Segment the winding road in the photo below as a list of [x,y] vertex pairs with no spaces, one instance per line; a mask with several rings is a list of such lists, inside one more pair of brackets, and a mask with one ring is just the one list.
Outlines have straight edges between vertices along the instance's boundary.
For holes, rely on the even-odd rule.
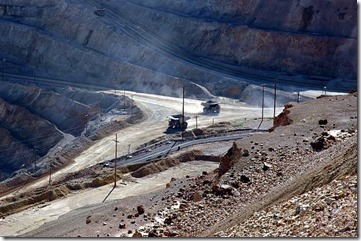
[[[144,121],[126,128],[117,132],[118,134],[118,151],[117,156],[121,157],[133,152],[140,146],[161,137],[168,137],[164,132],[168,126],[167,116],[174,114],[181,113],[182,107],[182,98],[172,97],[128,91],[117,91],[117,95],[125,95],[134,100],[136,105],[143,111],[146,117]],[[198,100],[185,98],[185,115],[192,118],[188,121],[188,130],[194,129],[197,125],[198,128],[203,128],[219,122],[230,122],[237,123],[241,127],[247,119],[261,118],[261,108],[247,105],[241,102],[226,98],[220,98],[221,106],[221,112],[217,115],[204,115],[202,109],[201,100]],[[52,174],[51,178],[53,182],[57,180],[64,175],[71,172],[75,172],[99,163],[109,162],[114,159],[115,147],[115,133],[98,141],[94,145],[84,151],[69,165]],[[134,155],[131,159],[120,158],[118,164],[122,165],[130,163],[137,163],[151,160],[157,157],[174,151],[179,146],[183,148],[209,142],[223,141],[233,139],[238,139],[253,131],[248,131],[242,131],[239,134],[231,133],[227,136],[208,138],[204,138],[196,140],[177,142],[174,147],[170,149],[174,141],[169,138],[170,144],[162,145],[147,152],[138,155]],[[46,187],[50,179],[46,176],[30,184],[23,187],[17,191],[1,197],[0,200],[6,198],[41,187]],[[273,108],[264,108],[264,118],[273,117]],[[101,92],[115,94],[114,90],[101,91]],[[284,108],[280,107],[276,109],[277,115]],[[148,150],[152,147],[147,147]]]

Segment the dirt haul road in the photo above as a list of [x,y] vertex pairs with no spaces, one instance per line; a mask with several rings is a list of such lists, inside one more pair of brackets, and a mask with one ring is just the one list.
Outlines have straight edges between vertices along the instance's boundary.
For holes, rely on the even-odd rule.
[[[158,137],[167,135],[163,133],[166,129],[168,124],[167,119],[169,115],[181,113],[182,109],[182,98],[168,97],[164,96],[126,91],[125,95],[134,100],[136,105],[140,107],[146,116],[146,120],[141,123],[133,125],[118,132],[118,156],[126,155],[129,147],[130,152],[134,151],[137,147]],[[190,99],[185,98],[185,115],[192,118],[188,121],[188,129],[192,129],[196,127],[196,115],[198,128],[202,128],[218,122],[229,121],[243,123],[245,119],[261,118],[261,108],[257,107],[253,107],[231,99],[221,98],[221,112],[217,115],[204,115],[202,111],[203,107],[200,100]],[[102,139],[79,155],[72,164],[52,174],[53,182],[66,173],[78,171],[103,161],[114,158],[114,151],[115,147],[114,142],[115,138],[115,134]],[[34,184],[22,189],[24,191],[47,185],[49,181],[47,176]],[[264,108],[264,118],[273,117],[273,108]],[[276,114],[280,113],[283,107],[276,109]],[[123,95],[124,91],[118,91],[117,95]],[[103,91],[106,93],[114,94],[114,91]]]
[[[118,147],[118,156],[127,154],[129,145],[131,153],[137,147],[158,137],[165,135],[163,132],[167,127],[167,116],[180,113],[182,109],[182,98],[167,97],[163,96],[126,91],[124,94],[133,99],[146,115],[145,121],[117,132],[119,144]],[[110,190],[110,186],[106,186],[95,190],[90,190],[67,197],[63,199],[54,201],[47,205],[35,207],[7,217],[5,219],[0,226],[0,233],[7,236],[18,235],[34,229],[51,220],[53,220],[72,209],[93,203],[100,203]],[[221,113],[218,115],[203,115],[202,111],[201,100],[185,99],[185,115],[192,117],[188,122],[188,129],[193,129],[196,125],[195,116],[198,116],[198,127],[202,128],[221,121],[229,121],[233,122],[237,121],[241,124],[245,119],[261,117],[261,108],[254,107],[229,99],[223,98],[221,101]],[[95,164],[114,157],[114,135],[110,135],[96,143],[76,158],[74,163],[52,174],[52,181],[56,180],[63,175],[70,172],[75,172]],[[165,185],[164,181],[169,182],[168,178],[163,177],[163,175],[173,175],[177,173],[184,176],[193,172],[197,173],[205,168],[204,165],[198,165],[182,164],[179,170],[171,173],[165,172],[154,177],[150,177],[152,181],[143,179],[137,183],[132,183],[128,185],[129,191],[123,191],[121,196],[112,194],[110,199],[117,198],[122,198],[129,195],[139,194],[152,191],[156,187],[162,189]],[[48,185],[48,176],[37,182],[21,189],[20,192],[24,192],[39,187]],[[273,108],[264,108],[264,118],[273,117]],[[207,166],[212,170],[219,166],[213,163]],[[282,111],[282,107],[276,109],[276,114]],[[135,189],[141,183],[142,188]],[[114,94],[114,91],[104,91],[106,92]],[[118,94],[123,95],[123,91]],[[11,196],[11,193],[5,197]]]

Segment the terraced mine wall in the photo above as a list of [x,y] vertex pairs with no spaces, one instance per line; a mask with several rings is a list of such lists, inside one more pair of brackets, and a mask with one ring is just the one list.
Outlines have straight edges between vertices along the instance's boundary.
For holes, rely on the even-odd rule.
[[[130,90],[174,96],[179,96],[182,82],[207,85],[212,94],[230,96],[229,88],[237,88],[241,90],[250,81],[257,83],[273,82],[273,78],[278,78],[286,84],[316,88],[340,89],[347,90],[357,87],[356,75],[357,51],[357,7],[355,1],[294,0],[290,1],[273,0],[269,1],[260,0],[196,1],[135,0],[129,1],[85,0],[51,0],[47,1],[29,0],[4,0],[0,6],[1,25],[0,30],[1,58],[6,60],[3,64],[6,72],[13,72],[101,86],[118,87]],[[98,14],[98,9],[103,9],[105,14]]]
[[[141,118],[141,111],[126,97],[88,91],[69,87],[52,89],[30,85],[24,85],[4,81],[0,81],[0,160],[0,181],[9,177],[20,169],[28,170],[32,176],[42,174],[42,169],[47,168],[47,158],[54,159],[54,167],[58,168],[69,163],[76,153],[76,150],[83,150],[95,137],[103,134],[104,130],[111,133],[125,124],[120,123],[116,125],[99,120],[110,114],[109,119],[123,112],[122,107],[129,109],[132,105],[134,116]],[[69,160],[55,159],[55,154],[62,150],[66,152]],[[91,123],[99,123],[94,125]]]
[[[118,6],[117,11],[180,47],[193,54],[199,56],[201,62],[203,57],[221,63],[226,63],[260,69],[265,69],[293,73],[324,76],[335,78],[340,77],[356,78],[356,53],[357,29],[356,25],[357,17],[355,1],[282,1],[278,0],[238,1],[229,1],[221,3],[217,1],[193,1],[187,4],[183,1],[169,1],[161,0],[157,1],[135,0]],[[141,20],[137,17],[141,11]]]

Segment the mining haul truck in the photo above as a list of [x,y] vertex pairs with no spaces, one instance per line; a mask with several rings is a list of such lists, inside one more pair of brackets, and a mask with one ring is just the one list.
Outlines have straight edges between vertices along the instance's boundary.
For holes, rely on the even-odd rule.
[[188,123],[185,121],[190,119],[190,117],[185,117],[182,114],[177,114],[179,115],[174,115],[167,117],[169,118],[169,122],[168,129],[182,129],[182,126],[183,116],[184,118],[184,131],[187,127]]
[[220,111],[220,103],[216,101],[212,100],[208,100],[208,101],[200,103],[202,104],[200,105],[204,106],[203,111],[206,113],[219,113]]

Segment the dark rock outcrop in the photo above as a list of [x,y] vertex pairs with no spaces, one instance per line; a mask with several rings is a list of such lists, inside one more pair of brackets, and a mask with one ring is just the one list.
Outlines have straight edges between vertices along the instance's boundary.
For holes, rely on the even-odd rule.
[[0,170],[8,175],[17,170],[24,167],[31,167],[36,159],[40,156],[44,156],[47,152],[63,138],[63,134],[53,125],[46,120],[34,114],[22,107],[11,104],[0,98]]
[[289,114],[290,112],[289,108],[293,107],[291,106],[293,105],[288,105],[286,104],[282,112],[277,116],[275,118],[273,123],[273,127],[269,129],[270,132],[274,131],[277,127],[289,125],[293,123],[293,120],[289,118]]
[[242,149],[237,147],[237,144],[234,142],[232,146],[225,155],[221,158],[219,166],[218,175],[221,176],[229,170],[238,160],[241,156],[241,151]]

